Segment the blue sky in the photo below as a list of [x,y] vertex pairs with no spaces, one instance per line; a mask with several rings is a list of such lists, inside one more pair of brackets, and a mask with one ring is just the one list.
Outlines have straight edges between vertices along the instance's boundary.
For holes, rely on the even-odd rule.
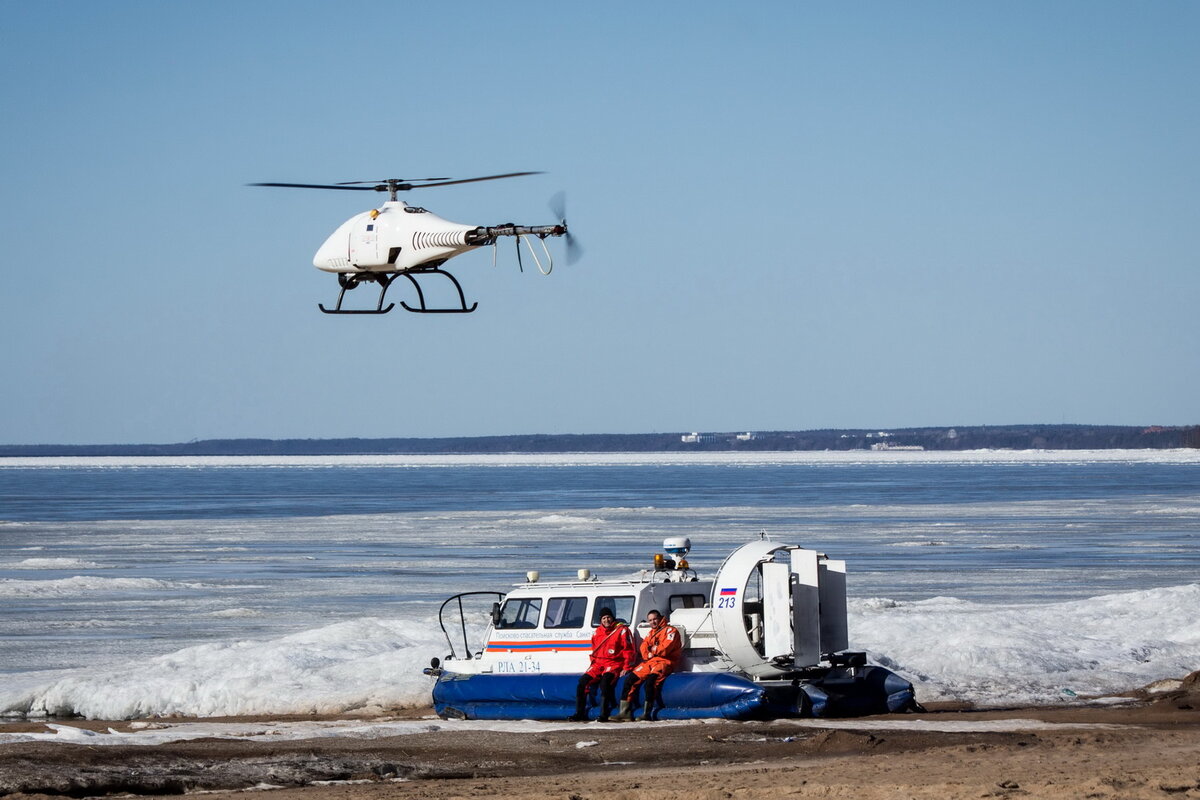
[[[0,240],[3,244],[0,443],[168,442],[221,437],[306,438],[1048,423],[1193,424],[1200,422],[1200,91],[1200,5],[1189,2],[542,3],[6,2],[0,38]],[[586,257],[547,276],[519,271],[510,251],[469,253],[451,263],[477,313],[446,316],[329,317],[315,307],[336,299],[336,279],[311,267],[312,253],[340,222],[378,201],[370,194],[246,188],[253,181],[327,182],[441,175],[459,178],[525,169],[547,175],[409,193],[405,199],[465,224],[551,223],[546,200],[562,188]]]

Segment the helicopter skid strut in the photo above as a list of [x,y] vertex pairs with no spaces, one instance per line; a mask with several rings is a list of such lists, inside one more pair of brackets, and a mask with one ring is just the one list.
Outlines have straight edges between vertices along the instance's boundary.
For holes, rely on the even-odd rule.
[[[322,304],[318,304],[319,309],[325,314],[381,314],[388,313],[395,305],[390,303],[385,309],[383,303],[387,290],[396,277],[395,275],[372,275],[368,274],[360,276],[343,273],[338,273],[338,280],[341,288],[336,305],[333,309],[328,309]],[[381,289],[376,309],[343,309],[342,304],[346,291],[357,287],[363,281],[380,283]]]
[[[384,308],[384,300],[388,289],[397,277],[404,276],[412,283],[417,292],[419,307],[413,307],[401,300],[400,306],[406,310],[415,313],[469,313],[476,310],[478,303],[472,303],[468,308],[461,285],[453,275],[433,265],[405,272],[389,274],[365,273],[352,274],[348,273],[338,273],[338,280],[341,288],[335,308],[329,309],[322,304],[318,304],[319,309],[325,314],[384,314],[389,312],[395,307],[395,303],[390,303]],[[438,274],[447,277],[457,290],[460,306],[456,308],[429,308],[426,303],[423,290],[414,274]],[[378,282],[381,288],[375,309],[343,309],[342,304],[346,292],[358,287],[363,282]]]
[[[476,302],[467,307],[464,294],[461,285],[452,274],[437,267],[429,267],[404,273],[400,273],[409,279],[416,289],[420,305],[419,309],[411,307],[403,301],[400,302],[401,307],[408,311],[416,313],[471,313],[477,308],[478,303]],[[460,302],[460,308],[427,308],[425,301],[424,294],[419,283],[414,276],[414,273],[423,274],[440,274],[449,279],[457,291]]]

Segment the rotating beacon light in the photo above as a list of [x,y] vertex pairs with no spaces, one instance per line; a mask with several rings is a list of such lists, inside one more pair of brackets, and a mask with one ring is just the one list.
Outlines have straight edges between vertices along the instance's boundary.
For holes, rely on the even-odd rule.
[[655,554],[655,569],[676,569],[680,570],[687,569],[688,565],[685,556],[690,552],[691,544],[690,539],[685,536],[675,536],[664,539],[663,548],[667,555]]

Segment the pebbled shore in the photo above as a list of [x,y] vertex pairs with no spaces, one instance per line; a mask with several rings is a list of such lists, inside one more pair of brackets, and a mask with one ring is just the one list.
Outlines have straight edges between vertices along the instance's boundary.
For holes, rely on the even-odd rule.
[[[570,800],[615,800],[646,797],[686,800],[797,797],[878,799],[987,797],[1102,798],[1200,798],[1200,673],[1192,673],[1177,690],[1139,697],[1125,705],[974,711],[944,707],[925,714],[857,719],[844,728],[819,728],[790,721],[669,725],[645,723],[549,727],[541,732],[443,731],[379,738],[326,738],[285,741],[202,739],[147,746],[23,742],[0,744],[0,796],[19,798],[46,796],[164,795],[203,791],[224,799],[257,787],[278,800],[350,800],[489,797]],[[130,729],[130,722],[70,722],[97,731]],[[46,730],[41,723],[0,724],[0,733]],[[428,713],[427,709],[406,712],[412,719]]]

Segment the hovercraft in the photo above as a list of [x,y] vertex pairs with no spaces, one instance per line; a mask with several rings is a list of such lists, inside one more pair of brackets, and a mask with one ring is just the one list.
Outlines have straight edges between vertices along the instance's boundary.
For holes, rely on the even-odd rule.
[[[845,562],[799,546],[760,540],[744,544],[727,557],[712,580],[701,580],[685,559],[692,546],[688,537],[670,537],[654,560],[654,568],[626,580],[600,580],[584,568],[573,581],[540,581],[536,571],[508,592],[468,592],[452,596],[442,605],[439,616],[451,653],[437,660],[424,672],[437,678],[432,694],[436,713],[443,718],[483,720],[531,719],[564,721],[575,712],[575,683],[589,665],[590,641],[604,607],[640,635],[646,634],[645,615],[654,608],[665,614],[684,640],[681,662],[663,682],[654,719],[726,718],[735,720],[866,715],[919,709],[911,683],[888,669],[867,663],[866,652],[848,650]],[[593,718],[598,714],[598,698],[592,697],[587,710]],[[481,609],[472,620],[469,607]]]

